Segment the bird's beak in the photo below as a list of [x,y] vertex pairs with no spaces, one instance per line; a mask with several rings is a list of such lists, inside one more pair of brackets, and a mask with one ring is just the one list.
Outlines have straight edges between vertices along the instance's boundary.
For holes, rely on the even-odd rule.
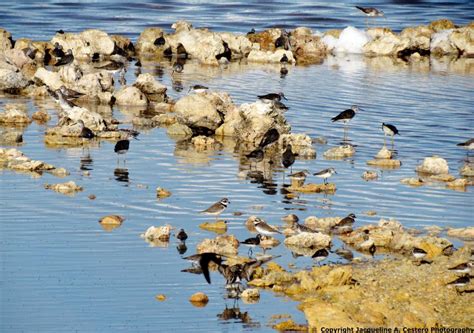
[[281,96],[286,100],[288,100],[285,96]]
[[339,174],[335,171],[334,172],[335,174]]

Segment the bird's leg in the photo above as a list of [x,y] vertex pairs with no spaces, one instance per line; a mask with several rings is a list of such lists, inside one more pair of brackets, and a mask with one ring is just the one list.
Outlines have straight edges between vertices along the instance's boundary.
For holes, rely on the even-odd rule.
[[394,148],[394,136],[391,137],[392,147],[392,151]]
[[386,147],[386,134],[384,134],[384,147]]
[[251,256],[253,253],[253,251],[251,247],[250,246],[248,253],[249,258],[251,258]]

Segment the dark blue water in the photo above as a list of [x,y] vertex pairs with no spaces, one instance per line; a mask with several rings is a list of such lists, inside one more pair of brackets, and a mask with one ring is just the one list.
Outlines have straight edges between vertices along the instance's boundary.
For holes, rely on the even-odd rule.
[[0,26],[13,33],[15,38],[28,38],[49,40],[58,29],[75,32],[90,28],[102,29],[109,33],[125,35],[134,39],[147,27],[161,27],[169,30],[172,23],[178,20],[187,20],[197,27],[206,27],[219,31],[246,32],[252,28],[261,29],[272,27],[294,28],[300,26],[305,26],[317,30],[337,29],[350,25],[363,27],[365,23],[364,17],[354,6],[373,6],[383,10],[387,19],[379,19],[378,23],[398,31],[407,26],[425,24],[440,18],[448,18],[461,25],[474,20],[474,1],[406,1],[402,0],[386,1],[269,1],[191,1],[114,1],[110,0],[100,1],[17,1],[5,0],[0,2]]

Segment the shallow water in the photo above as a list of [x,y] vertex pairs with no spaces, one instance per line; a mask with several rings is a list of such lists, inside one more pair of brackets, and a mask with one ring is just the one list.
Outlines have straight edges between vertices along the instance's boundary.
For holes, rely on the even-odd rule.
[[[235,103],[254,102],[256,95],[274,91],[285,91],[290,109],[286,115],[294,133],[305,132],[313,137],[327,137],[328,145],[315,145],[318,155],[315,160],[297,160],[292,170],[307,169],[314,172],[327,167],[335,167],[338,173],[331,179],[338,186],[335,195],[308,194],[289,201],[282,193],[282,169],[275,169],[268,187],[241,176],[249,165],[241,165],[240,153],[233,142],[223,142],[222,149],[198,153],[193,148],[169,138],[165,129],[140,129],[139,140],[133,140],[124,167],[113,152],[114,143],[105,141],[89,148],[46,148],[43,139],[45,126],[32,123],[24,132],[24,143],[19,148],[28,156],[68,169],[72,174],[64,180],[45,173],[41,178],[0,170],[1,221],[0,226],[1,289],[0,332],[29,331],[50,332],[169,331],[173,329],[201,331],[271,331],[268,323],[272,315],[290,313],[296,322],[305,323],[304,316],[292,301],[263,290],[259,304],[249,305],[224,299],[223,278],[211,272],[213,284],[209,286],[201,276],[179,272],[189,264],[180,259],[174,239],[163,247],[151,247],[138,236],[150,226],[168,223],[189,233],[187,256],[194,253],[196,244],[215,234],[200,229],[197,225],[209,219],[197,213],[222,197],[229,197],[232,205],[223,216],[229,222],[229,231],[239,239],[251,237],[243,223],[251,215],[257,215],[276,225],[282,225],[281,217],[293,212],[303,219],[308,216],[344,216],[351,212],[358,216],[357,225],[376,223],[382,218],[395,218],[405,226],[422,230],[424,226],[460,227],[472,225],[472,189],[462,192],[447,190],[443,185],[414,188],[399,183],[400,179],[415,176],[414,169],[425,156],[437,154],[447,159],[454,175],[467,154],[455,144],[473,136],[474,114],[471,100],[474,87],[472,59],[454,62],[433,60],[426,66],[409,65],[384,58],[370,59],[345,57],[327,59],[320,65],[290,67],[287,77],[280,77],[279,66],[250,65],[234,63],[224,67],[203,67],[188,61],[183,73],[171,77],[169,62],[145,63],[142,72],[150,72],[169,88],[168,94],[175,99],[185,95],[189,86],[200,83],[230,93]],[[190,18],[195,8],[205,12],[191,21],[221,30],[244,31],[251,27],[267,27],[292,13],[318,7],[301,1],[291,5],[269,7],[274,16],[266,17],[265,22],[258,21],[260,6],[255,3],[245,7],[234,1],[230,11],[236,17],[247,14],[247,23],[238,26],[224,19],[218,5],[193,0],[183,8],[178,2],[140,5],[121,4],[107,7],[114,12],[135,17],[130,23],[113,26],[111,20],[100,21],[102,3],[68,3],[68,7],[77,11],[62,24],[40,25],[30,20],[28,26],[17,12],[18,8],[36,13],[37,21],[65,10],[52,2],[35,6],[10,3],[0,3],[2,26],[22,37],[49,38],[59,27],[77,31],[86,28],[85,17],[91,18],[87,26],[104,27],[108,31],[135,36],[146,26],[157,24],[166,27],[178,18]],[[370,168],[365,164],[383,145],[382,122],[395,124],[401,132],[394,145],[403,166],[395,170],[381,170],[378,181],[366,182],[359,177]],[[351,123],[349,138],[358,151],[353,158],[337,161],[324,159],[322,152],[340,143],[343,137],[342,125],[332,123],[329,119],[354,103],[365,108]],[[402,27],[411,22],[421,23],[440,16],[449,16],[459,23],[469,20],[469,2],[458,2],[454,6],[444,2],[426,16],[412,12],[401,22],[402,13],[392,24]],[[331,17],[339,17],[335,22],[312,23],[311,19],[287,21],[290,26],[303,24],[315,28],[341,27],[361,20],[350,7],[348,17],[340,12],[341,5],[319,5]],[[49,100],[35,101],[0,95],[0,109],[7,102],[26,102],[31,113],[44,106],[53,117],[48,126],[56,124],[55,107]],[[43,184],[74,180],[86,190],[72,197],[45,190]],[[283,256],[275,261],[286,267],[292,262],[298,268],[311,267],[312,261],[304,257],[293,258],[285,246],[281,245],[269,253]],[[122,226],[110,232],[103,230],[98,222],[100,216],[118,213],[126,218]],[[221,319],[217,316],[233,305],[248,313],[251,320]],[[204,291],[211,300],[205,308],[195,308],[187,300],[196,291]],[[127,123],[135,114],[133,110],[113,108],[113,116]],[[156,200],[155,189],[158,185],[172,191],[172,197]],[[393,2],[385,5],[399,13],[407,5]],[[138,18],[144,7],[153,8],[145,22]],[[132,84],[136,68],[132,65],[127,73],[127,81]],[[433,6],[433,2],[417,2],[415,9]],[[162,292],[169,299],[159,303],[154,297]],[[362,212],[374,209],[378,215],[370,217]],[[97,200],[88,200],[88,194],[96,194]],[[231,215],[237,211],[245,213],[239,217]],[[115,169],[127,169],[127,176]],[[336,237],[334,249],[341,246]],[[84,170],[90,170],[90,176],[83,175]],[[331,254],[330,261],[339,260]],[[158,11],[167,11],[167,17]]]

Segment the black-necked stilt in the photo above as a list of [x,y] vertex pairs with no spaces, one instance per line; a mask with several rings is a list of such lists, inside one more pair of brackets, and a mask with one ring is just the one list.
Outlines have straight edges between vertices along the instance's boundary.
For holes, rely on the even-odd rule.
[[248,251],[249,257],[253,252],[253,248],[259,245],[261,240],[261,234],[257,234],[256,237],[249,238],[239,243],[241,244],[249,247],[249,253]]
[[400,135],[398,130],[395,126],[390,124],[382,123],[382,129],[384,133],[384,147],[386,143],[386,139],[385,141],[387,135],[391,136],[392,144],[392,148],[394,144],[394,136],[396,135]]
[[229,199],[227,198],[222,198],[222,199],[212,205],[199,213],[207,215],[212,215],[216,216],[216,220],[217,220],[218,216],[227,208],[230,203]]
[[279,139],[280,135],[277,129],[273,128],[271,128],[265,133],[260,142],[259,147],[263,149],[265,147],[275,142]]
[[[291,144],[287,144],[286,148],[282,155],[282,159],[281,162],[285,169],[286,168],[290,167],[294,164],[295,160],[295,156],[297,156],[297,154],[294,154],[292,150],[292,146]],[[290,169],[290,172],[292,172],[292,169]]]
[[281,234],[281,232],[269,225],[264,221],[260,218],[256,217],[253,222],[255,228],[257,232],[265,236],[270,237],[276,234]]
[[351,120],[356,114],[358,112],[363,109],[356,105],[352,105],[350,109],[347,109],[338,114],[336,117],[331,118],[332,122],[341,121],[344,123],[344,138],[346,137],[348,124]]
[[283,92],[279,92],[281,93],[271,93],[264,95],[262,95],[256,96],[260,99],[266,101],[281,101],[282,98],[286,100],[288,99],[285,97]]
[[71,49],[68,49],[64,55],[64,56],[59,59],[55,64],[54,66],[62,66],[67,65],[73,62],[74,61],[74,57]]
[[320,262],[325,260],[329,256],[329,252],[327,249],[323,248],[318,250],[312,255],[312,259],[319,264],[320,264]]
[[[114,151],[118,156],[120,155],[124,155],[128,152],[130,143],[129,139],[127,138],[128,139],[123,139],[118,141],[115,145],[114,147]],[[117,156],[117,164],[119,163],[119,159]],[[124,164],[126,163],[124,158]]]
[[327,178],[331,177],[333,175],[338,173],[336,171],[333,167],[325,169],[313,174],[315,176],[319,178],[323,178],[324,179],[324,183],[327,184]]
[[470,279],[469,275],[465,275],[465,276],[460,277],[453,281],[448,283],[448,285],[452,285],[456,287],[463,287],[470,283]]

